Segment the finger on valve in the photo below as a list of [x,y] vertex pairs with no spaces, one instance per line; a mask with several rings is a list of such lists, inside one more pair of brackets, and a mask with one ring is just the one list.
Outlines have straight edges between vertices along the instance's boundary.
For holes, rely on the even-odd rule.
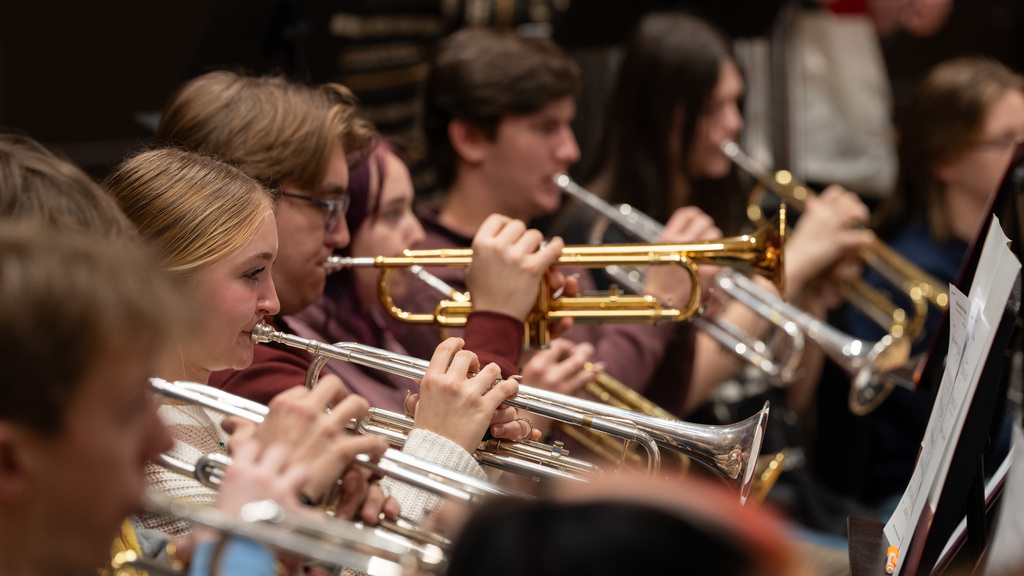
[[[340,496],[335,512],[337,517],[347,520],[356,520],[355,516],[362,510],[363,504],[369,494],[371,473],[367,468],[355,467],[350,469],[342,476]],[[372,522],[376,523],[379,518],[375,515]]]

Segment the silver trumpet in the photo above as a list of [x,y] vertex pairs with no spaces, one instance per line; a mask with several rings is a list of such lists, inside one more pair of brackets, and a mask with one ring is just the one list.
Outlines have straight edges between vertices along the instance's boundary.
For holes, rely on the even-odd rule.
[[[208,488],[215,490],[220,490],[226,470],[232,463],[231,457],[220,453],[211,453],[203,455],[192,465],[164,454],[159,455],[154,462],[173,472],[195,479]],[[421,528],[405,518],[389,519],[382,513],[378,521],[379,527],[422,543],[434,545],[446,549],[450,548],[451,541],[438,533]],[[400,472],[397,477],[413,485],[439,495],[453,497],[468,502],[472,501],[472,494],[457,488],[448,488],[446,484],[441,483],[442,489],[438,489],[429,476],[407,475],[409,468],[397,467]],[[373,465],[373,469],[382,474],[390,467]],[[370,459],[365,455],[358,455],[357,462],[366,463]]]
[[[328,567],[349,568],[375,576],[399,576],[416,572],[444,574],[449,560],[439,546],[418,543],[399,535],[325,516],[305,515],[293,518],[271,499],[246,504],[238,515],[228,514],[215,508],[178,502],[162,494],[147,490],[143,499],[143,507],[147,512],[175,517],[214,529],[225,536],[239,536],[252,539],[276,551],[295,555]],[[119,553],[111,563],[115,573],[124,568],[138,568],[156,573],[184,573],[172,568],[139,558],[133,551]]]
[[[778,359],[763,340],[755,338],[724,318],[707,318],[697,315],[690,319],[691,323],[716,341],[723,347],[767,375],[771,382],[784,385],[794,381],[798,376],[797,369],[801,361],[804,339],[803,334],[795,324],[774,311],[773,304],[781,299],[753,283],[751,289],[740,289],[731,279],[739,275],[732,269],[724,268],[715,280],[717,288],[748,307],[771,323],[785,334],[789,342],[785,355]],[[555,177],[555,183],[565,193],[602,216],[642,242],[656,243],[664,228],[661,223],[627,204],[614,206],[581,186],[564,173]],[[644,291],[644,277],[640,269],[612,266],[605,271],[622,287],[639,295]]]
[[[851,387],[848,400],[849,408],[855,415],[864,415],[875,409],[891,392],[896,381],[889,375],[904,364],[910,352],[911,342],[908,337],[898,337],[888,334],[878,341],[873,343],[854,338],[792,305],[780,300],[773,307],[776,311],[797,324],[809,339],[817,345],[831,359],[848,373],[851,378]],[[754,283],[748,278],[737,275],[733,280],[739,284]]]
[[[745,501],[751,486],[754,464],[759,453],[769,410],[768,403],[756,414],[744,421],[724,426],[702,425],[654,417],[592,401],[521,385],[518,393],[505,401],[507,405],[570,424],[617,436],[626,440],[639,442],[648,452],[648,473],[656,472],[660,465],[659,447],[680,452],[705,465],[717,474],[738,485],[741,501]],[[252,329],[252,338],[255,343],[276,342],[306,350],[316,357],[324,356],[367,366],[416,380],[423,378],[429,365],[428,361],[365,346],[346,343],[327,344],[276,331],[264,322]]]
[[[491,495],[497,495],[528,499],[529,495],[487,482],[470,475],[458,472],[406,454],[394,449],[388,449],[380,460],[375,461],[365,454],[356,455],[356,463],[373,471],[413,485],[441,496],[466,503],[472,503]],[[238,417],[257,423],[261,423],[269,412],[269,407],[212,387],[192,382],[179,381],[171,382],[158,378],[150,378],[150,389],[164,396],[224,414]],[[186,464],[165,455],[159,457],[156,462],[172,470],[195,478],[208,487],[217,488],[224,467],[230,462],[223,455],[209,454],[194,465]],[[349,422],[349,427],[364,433],[373,433],[365,428],[366,422]],[[384,412],[386,419],[390,413],[370,407],[371,419],[375,418],[374,412]],[[395,444],[404,444],[404,438]]]
[[[791,335],[794,328],[801,336],[793,339],[794,346],[801,345],[804,337],[811,340],[831,359],[847,372],[851,378],[851,388],[848,400],[849,408],[853,414],[863,415],[872,411],[889,395],[896,381],[888,375],[895,369],[901,367],[909,356],[911,343],[908,338],[889,335],[874,343],[859,340],[827,324],[760,287],[749,278],[724,268],[715,281],[726,293],[747,305]],[[645,214],[626,205],[616,208],[578,185],[563,174],[558,179],[558,184],[565,192],[594,209],[642,240],[651,236],[657,238],[664,226]],[[618,276],[627,287],[641,286],[638,276]],[[784,366],[796,367],[787,362]]]

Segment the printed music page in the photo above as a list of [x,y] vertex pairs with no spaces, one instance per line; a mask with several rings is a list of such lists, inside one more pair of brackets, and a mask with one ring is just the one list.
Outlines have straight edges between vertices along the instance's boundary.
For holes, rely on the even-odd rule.
[[911,539],[927,507],[929,518],[937,503],[983,368],[1021,265],[1011,250],[997,218],[993,217],[969,295],[965,295],[950,284],[949,314],[950,340],[945,369],[931,414],[911,481],[900,502],[884,529],[884,534],[890,545],[898,546],[899,552],[895,573],[900,574]]

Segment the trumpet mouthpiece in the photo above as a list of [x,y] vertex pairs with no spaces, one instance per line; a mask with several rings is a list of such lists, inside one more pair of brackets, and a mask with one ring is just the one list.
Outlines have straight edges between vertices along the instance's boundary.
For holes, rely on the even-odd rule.
[[251,339],[253,343],[257,344],[271,341],[271,336],[276,330],[264,321],[256,325],[251,332]]

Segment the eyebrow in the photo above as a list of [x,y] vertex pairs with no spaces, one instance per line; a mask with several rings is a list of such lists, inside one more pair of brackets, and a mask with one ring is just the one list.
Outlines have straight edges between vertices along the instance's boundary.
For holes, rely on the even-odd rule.
[[337,185],[333,186],[326,187],[318,191],[318,195],[322,197],[329,196],[342,196],[348,193],[348,188],[344,186]]
[[274,257],[273,253],[267,252],[262,252],[260,253],[254,254],[246,258],[244,261],[245,264],[256,263],[267,261],[273,261]]

